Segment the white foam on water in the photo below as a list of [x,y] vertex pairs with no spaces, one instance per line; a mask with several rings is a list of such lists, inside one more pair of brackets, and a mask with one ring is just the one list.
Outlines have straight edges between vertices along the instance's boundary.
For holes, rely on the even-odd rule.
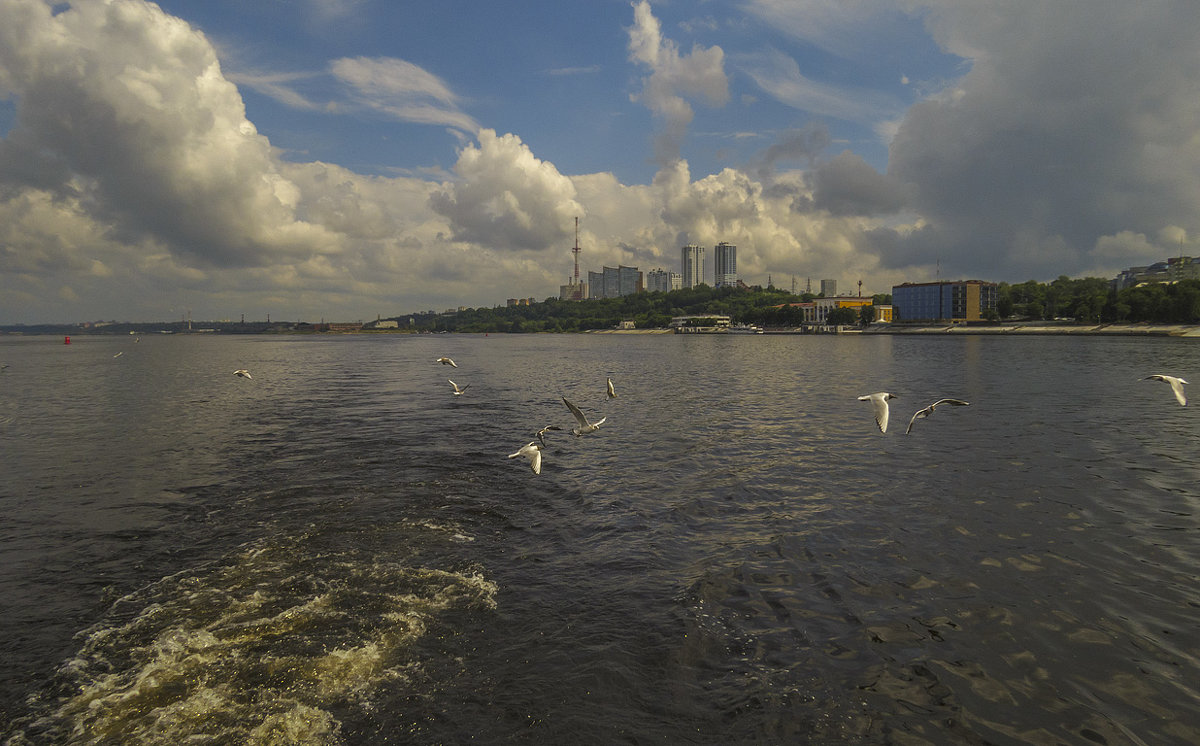
[[117,602],[106,621],[81,635],[84,644],[76,657],[60,666],[58,678],[74,694],[46,703],[42,715],[10,741],[16,745],[47,734],[76,743],[242,743],[341,744],[336,706],[369,706],[372,692],[386,682],[404,681],[421,666],[412,653],[413,644],[450,609],[494,610],[496,586],[480,575],[409,566],[380,560],[367,553],[343,553],[314,557],[303,552],[303,540],[286,540],[244,549],[211,566],[170,576]]

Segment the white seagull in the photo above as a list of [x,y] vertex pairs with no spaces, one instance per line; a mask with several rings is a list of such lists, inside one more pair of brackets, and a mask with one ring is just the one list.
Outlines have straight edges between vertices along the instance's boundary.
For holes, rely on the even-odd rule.
[[509,459],[525,456],[529,460],[532,471],[536,474],[540,474],[542,457],[541,452],[542,446],[535,442],[530,442],[514,453],[508,455]]
[[617,394],[615,393],[614,386],[613,382],[611,378],[607,378],[607,399],[617,398]]
[[1187,402],[1186,396],[1183,388],[1188,382],[1182,378],[1168,375],[1154,374],[1140,380],[1155,380],[1170,384],[1175,397],[1181,406],[1186,406]]
[[535,433],[542,448],[546,445],[544,434],[548,431],[562,431],[561,427],[554,425],[548,425]]
[[872,402],[876,422],[880,432],[886,433],[889,419],[889,410],[888,399],[899,398],[893,394],[885,392],[879,392],[873,394],[865,395],[858,397],[858,401],[868,401]]
[[589,422],[580,409],[563,396],[563,401],[579,423],[579,427],[570,430],[575,436],[579,436],[596,431],[606,421],[606,417],[602,418],[594,423]]
[[912,417],[906,430],[906,434],[910,434],[914,422],[918,419],[925,418],[931,415],[938,406],[945,404],[957,406],[966,406],[970,403],[965,401],[950,398],[943,398],[916,412]]
[[461,387],[453,381],[449,379],[447,379],[452,386],[454,390],[452,395],[460,396],[466,391],[470,384],[463,385]]
[[233,371],[236,376],[251,379],[252,377],[248,370],[244,369],[241,369]]
[[112,356],[115,358],[119,357],[123,355],[123,351],[121,351]]
[[440,357],[434,361],[440,363],[444,365],[448,365],[456,368],[458,367],[456,363],[450,358],[446,357]]

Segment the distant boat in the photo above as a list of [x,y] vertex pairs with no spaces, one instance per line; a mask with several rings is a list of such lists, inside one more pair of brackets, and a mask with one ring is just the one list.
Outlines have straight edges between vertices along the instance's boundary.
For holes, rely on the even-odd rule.
[[742,324],[738,324],[732,325],[728,328],[728,333],[737,334],[763,334],[764,330],[760,327],[754,325]]

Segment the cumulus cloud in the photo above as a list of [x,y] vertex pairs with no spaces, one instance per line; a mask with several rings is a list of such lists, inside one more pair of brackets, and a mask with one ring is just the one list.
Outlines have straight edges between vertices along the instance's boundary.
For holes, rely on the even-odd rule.
[[[683,55],[644,2],[635,4],[628,59],[647,73],[638,96],[662,128],[659,171],[648,184],[624,184],[611,173],[566,174],[520,138],[477,126],[448,81],[396,58],[344,57],[315,74],[342,83],[345,103],[401,120],[446,127],[463,136],[453,168],[419,177],[364,176],[335,164],[286,162],[247,118],[241,97],[203,34],[144,0],[114,0],[53,8],[40,0],[0,0],[0,94],[11,101],[16,116],[0,143],[0,320],[102,318],[121,308],[130,318],[177,318],[181,308],[212,316],[309,314],[343,318],[492,301],[496,295],[547,297],[570,274],[573,218],[581,217],[582,269],[616,265],[676,268],[681,244],[736,243],[741,274],[752,282],[775,276],[863,278],[870,290],[941,274],[1015,280],[1114,270],[1178,253],[1180,242],[1200,232],[1200,46],[1191,37],[1200,6],[1164,0],[1128,7],[1114,0],[1012,1],[1001,10],[990,0],[912,0],[908,2],[945,51],[970,59],[967,74],[903,112],[832,89],[803,88],[795,63],[769,52],[741,57],[770,67],[775,94],[785,99],[782,81],[793,81],[795,105],[824,118],[887,114],[886,131],[893,134],[887,170],[877,170],[851,148],[829,158],[830,126],[818,122],[787,131],[743,167],[694,175],[678,149],[692,118],[691,100],[721,106],[730,95],[723,49],[698,47]],[[299,93],[308,73],[238,76],[305,110],[327,108],[316,97]],[[797,2],[818,12],[816,29],[838,29],[837,8],[861,14],[876,4]],[[789,9],[785,3],[760,0],[746,4],[765,19]],[[834,41],[827,46],[849,55],[853,40]]]
[[[694,179],[685,161],[673,159],[649,185],[624,185],[610,173],[567,175],[536,155],[518,136],[481,129],[476,141],[463,145],[450,175],[440,181],[360,175],[334,164],[285,162],[248,120],[241,100],[203,34],[142,0],[116,0],[53,12],[38,0],[0,0],[0,83],[15,102],[16,120],[0,147],[0,311],[6,320],[107,318],[119,307],[128,318],[161,319],[192,309],[197,317],[261,317],[299,311],[332,317],[349,308],[388,314],[423,307],[439,308],[494,294],[546,297],[570,274],[573,219],[581,216],[584,270],[616,265],[675,267],[682,243],[736,242],[745,275],[871,270],[853,255],[863,224],[856,216],[802,215],[792,209],[795,196],[814,197],[801,176],[773,175],[782,192],[770,193],[749,172],[733,169]],[[355,59],[336,66],[346,84],[374,98],[419,99],[452,111],[459,103],[448,85],[416,68],[390,61]],[[649,85],[652,99],[668,90],[724,94],[724,76],[690,73],[690,65],[719,73],[719,54],[682,55],[653,33],[655,51],[643,49],[668,86]],[[806,146],[784,137],[762,164],[800,157]],[[823,138],[811,131],[807,148],[816,152]]]
[[470,145],[462,149],[454,170],[458,180],[432,196],[432,208],[449,219],[456,240],[476,243],[505,251],[542,250],[563,242],[575,217],[582,213],[582,206],[575,200],[575,189],[570,179],[560,174],[553,164],[540,160],[514,135],[497,136],[493,130],[480,132],[478,145]]
[[679,156],[680,141],[695,114],[685,96],[698,96],[711,106],[723,106],[729,99],[728,81],[724,69],[724,51],[719,47],[706,48],[696,44],[687,55],[681,54],[675,42],[663,36],[660,21],[653,15],[648,1],[642,0],[634,5],[634,24],[629,30],[630,60],[650,68],[651,74],[643,79],[643,90],[634,98],[645,104],[663,123],[664,129],[658,139],[657,148],[660,163],[667,163]]
[[844,151],[813,171],[814,194],[813,205],[818,209],[826,210],[835,215],[877,216],[895,214],[911,205],[914,190],[912,185],[903,183],[894,177],[879,173],[860,156],[849,151]]
[[751,167],[762,181],[769,180],[779,165],[799,162],[810,168],[816,165],[817,161],[832,142],[827,125],[817,123],[801,129],[784,132],[764,151]]
[[1200,22],[1200,4],[1167,0],[1134,6],[1114,0],[1071,0],[1050,4],[1027,0],[1006,4],[1002,13],[990,1],[944,2],[926,2],[927,23],[944,49],[970,59],[972,69],[951,88],[914,105],[901,122],[891,148],[889,175],[917,185],[914,208],[927,219],[931,229],[919,236],[921,244],[905,252],[928,261],[939,255],[965,273],[1002,272],[1041,277],[1082,272],[1095,264],[1090,255],[1109,244],[1100,238],[1128,234],[1153,236],[1170,223],[1196,228],[1195,206],[1200,199],[1200,49],[1191,30]]
[[255,265],[280,255],[307,254],[337,242],[318,227],[297,218],[293,209],[294,189],[277,173],[269,144],[246,118],[236,88],[221,75],[220,66],[204,35],[143,2],[85,3],[54,15],[49,5],[25,0],[7,0],[0,5],[0,15],[7,20],[0,32],[0,65],[5,85],[18,100],[16,123],[0,147],[0,174],[39,174],[41,188],[78,199],[109,232],[131,242],[154,235],[200,261],[218,265]]

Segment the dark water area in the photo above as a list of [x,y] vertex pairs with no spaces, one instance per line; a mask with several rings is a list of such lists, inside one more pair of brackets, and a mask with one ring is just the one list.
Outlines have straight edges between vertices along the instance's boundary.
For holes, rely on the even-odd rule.
[[[1200,377],[1200,346],[1180,339],[839,336],[477,335],[300,337],[167,336],[0,339],[0,658],[0,740],[8,744],[789,743],[1159,744],[1200,742],[1200,546],[1196,454],[1200,409],[1178,406],[1166,385],[1138,379],[1155,372]],[[512,454],[545,425],[573,426],[563,395],[606,424],[590,435],[550,432],[540,476]],[[895,392],[889,432],[878,433],[863,393]],[[972,405],[941,409],[904,432],[912,413],[945,395]],[[619,397],[606,400],[604,378],[612,377]],[[471,386],[455,398],[446,379]]]

